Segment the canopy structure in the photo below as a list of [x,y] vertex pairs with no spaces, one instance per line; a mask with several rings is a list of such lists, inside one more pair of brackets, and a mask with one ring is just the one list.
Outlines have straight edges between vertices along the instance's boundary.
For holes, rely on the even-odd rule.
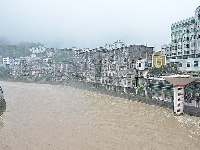
[[169,76],[162,76],[162,78],[163,78],[172,84],[174,85],[172,86],[177,86],[175,85],[180,86],[178,85],[182,86],[180,85],[184,86],[200,78],[192,77],[189,75],[171,75]]
[[199,79],[200,78],[193,77],[189,75],[171,75],[169,76],[162,76],[162,78],[166,80],[172,84],[173,84],[174,90],[174,113],[176,113],[178,115],[183,114],[184,104],[184,87],[188,84],[194,81]]

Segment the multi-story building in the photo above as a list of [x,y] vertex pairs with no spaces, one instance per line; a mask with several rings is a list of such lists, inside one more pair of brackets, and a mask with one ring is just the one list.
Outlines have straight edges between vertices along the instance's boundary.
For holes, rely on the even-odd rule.
[[120,40],[118,40],[112,44],[105,44],[104,48],[105,47],[107,49],[114,49],[118,48],[125,47],[125,43]]
[[[137,75],[136,70],[140,69],[141,72],[148,68],[148,59],[151,59],[151,55],[153,54],[153,47],[150,47],[142,45],[133,45],[127,46],[123,45],[122,47],[114,47],[110,49],[109,50],[106,46],[103,53],[102,54],[102,68],[101,83],[107,87],[108,89],[123,90],[126,92],[134,89],[137,85],[137,77],[141,75],[142,77],[142,74],[138,74]],[[141,67],[140,65],[145,62],[139,62],[139,66],[137,66],[138,61],[143,59],[147,60],[146,63],[146,66],[142,68]]]
[[104,47],[100,47],[92,49],[75,49],[77,48],[72,49],[72,62],[67,61],[66,74],[68,76],[85,82],[90,83],[96,86],[101,85],[107,88],[107,89],[118,90],[126,92],[132,91],[137,85],[137,77],[144,77],[143,71],[148,69],[148,67],[151,67],[151,60],[153,52],[153,47],[142,45],[131,45],[127,46],[119,40],[109,46],[108,44]]
[[179,67],[181,71],[199,71],[200,69],[200,6],[196,8],[195,15],[195,16],[172,24],[171,27],[171,42],[172,43],[163,45],[161,48],[162,53],[166,55],[167,57],[167,62],[174,62],[179,64]]
[[9,57],[5,57],[4,59],[3,57],[3,64],[5,65],[9,65],[10,63],[10,58]]

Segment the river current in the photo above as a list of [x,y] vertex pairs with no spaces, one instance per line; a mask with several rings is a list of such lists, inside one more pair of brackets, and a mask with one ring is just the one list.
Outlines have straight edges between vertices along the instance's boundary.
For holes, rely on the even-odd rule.
[[7,104],[7,109],[0,118],[0,150],[86,150],[158,150],[196,150],[200,149],[200,118],[186,115],[180,116],[175,116],[170,109],[153,106],[97,93],[68,86],[28,83],[10,82],[0,81],[0,85],[2,86]]

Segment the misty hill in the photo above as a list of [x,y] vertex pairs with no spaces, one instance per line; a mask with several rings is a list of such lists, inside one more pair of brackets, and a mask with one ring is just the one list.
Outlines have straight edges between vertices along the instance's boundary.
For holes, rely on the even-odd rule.
[[0,40],[0,55],[3,57],[17,58],[23,56],[21,57],[29,56],[31,53],[30,49],[31,47],[35,47],[44,46],[44,45],[40,43],[26,42],[22,42],[15,44],[9,44],[9,43],[2,40]]
[[27,47],[20,45],[0,45],[0,55],[3,57],[5,57],[16,58],[21,56],[26,57],[24,56],[29,56],[31,53],[28,47]]

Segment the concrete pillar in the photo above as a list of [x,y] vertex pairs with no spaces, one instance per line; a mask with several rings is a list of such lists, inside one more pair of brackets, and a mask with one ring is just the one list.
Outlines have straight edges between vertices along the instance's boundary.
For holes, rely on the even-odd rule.
[[174,88],[174,113],[176,113],[178,115],[183,114],[184,104],[184,86],[200,78],[195,78],[189,75],[172,75],[170,76],[163,76],[163,78],[172,84],[173,84]]
[[124,93],[127,93],[127,89],[128,88],[124,87]]
[[112,91],[115,91],[115,89],[114,85],[111,85],[112,89]]
[[178,116],[179,115],[183,114],[184,104],[184,85],[180,85],[182,86],[178,85],[178,86],[174,85],[174,114],[175,112]]

